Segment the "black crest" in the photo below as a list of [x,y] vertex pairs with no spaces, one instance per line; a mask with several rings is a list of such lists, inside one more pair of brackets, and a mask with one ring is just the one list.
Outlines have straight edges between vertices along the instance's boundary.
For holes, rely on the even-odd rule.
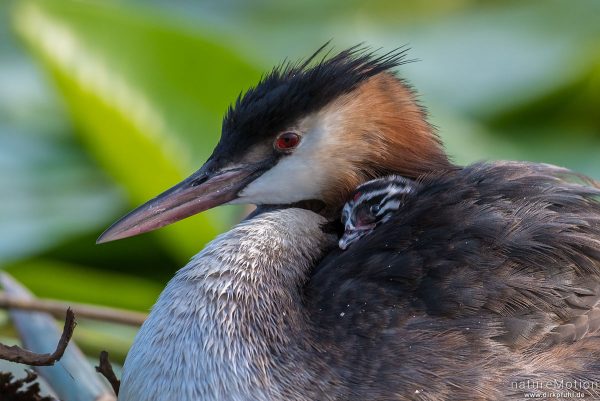
[[394,68],[407,62],[405,58],[408,48],[399,48],[378,56],[369,48],[357,45],[330,56],[330,51],[326,51],[328,42],[305,60],[297,62],[284,62],[262,78],[258,84],[239,97],[226,114],[223,121],[222,142],[228,143],[227,147],[238,146],[245,148],[250,144],[284,129],[302,116],[321,108],[339,96],[349,92],[371,77]]

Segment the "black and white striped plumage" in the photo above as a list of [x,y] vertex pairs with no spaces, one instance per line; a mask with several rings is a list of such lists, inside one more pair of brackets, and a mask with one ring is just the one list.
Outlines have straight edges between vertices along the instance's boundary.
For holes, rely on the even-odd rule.
[[356,241],[369,233],[382,223],[387,222],[394,212],[399,209],[404,202],[406,197],[414,193],[418,186],[417,182],[400,176],[390,176],[372,180],[360,185],[352,195],[352,199],[345,204],[342,211],[342,222],[345,232],[339,242],[340,249],[345,249]]

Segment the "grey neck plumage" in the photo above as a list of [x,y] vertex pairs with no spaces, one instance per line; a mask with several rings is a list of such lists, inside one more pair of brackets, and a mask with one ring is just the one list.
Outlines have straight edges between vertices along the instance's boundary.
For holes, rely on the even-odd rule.
[[293,208],[264,213],[235,227],[212,242],[173,278],[166,287],[137,336],[125,362],[119,401],[263,400],[317,400],[321,384],[333,380],[323,376],[319,358],[315,356],[309,321],[302,308],[301,289],[307,279],[311,267],[336,240],[321,230],[325,218],[307,210]]

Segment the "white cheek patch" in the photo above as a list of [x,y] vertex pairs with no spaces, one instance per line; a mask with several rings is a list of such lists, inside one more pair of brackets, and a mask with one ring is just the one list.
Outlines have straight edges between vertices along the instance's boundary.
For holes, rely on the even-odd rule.
[[232,203],[274,204],[283,203],[290,203],[302,200],[313,199],[320,199],[322,187],[318,177],[323,173],[319,169],[317,163],[311,160],[310,155],[301,155],[299,152],[288,156],[284,156],[275,166],[251,183],[241,191],[238,198],[231,202]]
[[323,116],[319,119],[312,119],[313,125],[302,137],[300,144],[296,150],[289,155],[282,156],[276,165],[252,182],[240,192],[239,197],[230,203],[275,204],[286,204],[309,199],[322,199],[322,194],[328,183],[328,169],[331,169],[330,156],[324,156],[320,154],[332,148],[334,144],[329,142],[335,141],[330,131],[332,124],[328,116]]

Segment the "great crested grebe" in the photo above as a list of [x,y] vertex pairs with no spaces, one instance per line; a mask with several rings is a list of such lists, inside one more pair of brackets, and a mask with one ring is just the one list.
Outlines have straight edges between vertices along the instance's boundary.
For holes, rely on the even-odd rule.
[[[204,166],[190,177],[118,221],[99,238],[100,243],[146,232],[224,203],[250,203],[259,205],[258,213],[213,241],[184,267],[167,286],[140,331],[126,359],[120,401],[277,400],[502,400],[542,391],[542,387],[527,389],[528,383],[588,381],[587,393],[600,390],[600,337],[596,332],[600,324],[600,193],[595,184],[564,169],[542,164],[502,162],[461,167],[451,164],[408,85],[389,71],[403,63],[403,52],[395,51],[379,57],[355,47],[315,62],[318,52],[303,63],[279,66],[237,100],[224,119],[221,140]],[[334,225],[347,199],[352,199],[344,215],[347,231],[339,249]],[[358,184],[389,175],[402,175],[366,184],[353,193]]]

